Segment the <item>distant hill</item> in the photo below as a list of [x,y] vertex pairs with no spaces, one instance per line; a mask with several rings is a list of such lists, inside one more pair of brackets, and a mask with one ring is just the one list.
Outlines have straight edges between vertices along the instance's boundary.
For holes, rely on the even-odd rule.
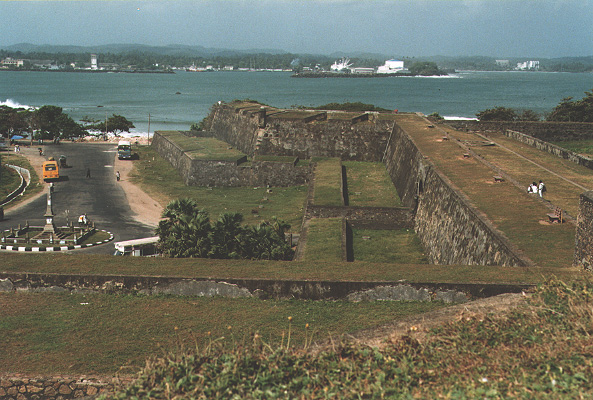
[[286,54],[286,51],[274,49],[254,49],[238,50],[214,48],[208,48],[201,46],[177,45],[157,46],[153,46],[137,44],[112,44],[93,46],[50,45],[36,45],[28,43],[20,43],[8,46],[0,46],[0,49],[14,52],[19,51],[26,53],[61,53],[68,54],[91,53],[112,53],[116,54],[136,52],[141,53],[150,53],[159,55],[182,56],[204,57],[219,56],[227,57],[232,56],[238,56],[246,54]]

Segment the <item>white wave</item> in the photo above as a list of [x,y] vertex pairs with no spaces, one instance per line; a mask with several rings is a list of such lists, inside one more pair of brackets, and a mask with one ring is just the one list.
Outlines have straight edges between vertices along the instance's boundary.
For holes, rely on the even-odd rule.
[[409,76],[405,76],[402,78],[407,78],[411,79],[415,78],[428,79],[460,79],[464,78],[461,75],[457,74],[451,74],[449,75],[435,75],[425,76],[419,75]]
[[463,121],[478,120],[478,119],[474,117],[470,117],[452,116],[444,116],[442,117],[446,120],[459,121]]
[[38,108],[36,107],[21,104],[11,99],[6,99],[6,101],[2,102],[0,102],[0,106],[6,106],[12,108],[18,109],[19,108],[23,108],[29,110],[33,110]]

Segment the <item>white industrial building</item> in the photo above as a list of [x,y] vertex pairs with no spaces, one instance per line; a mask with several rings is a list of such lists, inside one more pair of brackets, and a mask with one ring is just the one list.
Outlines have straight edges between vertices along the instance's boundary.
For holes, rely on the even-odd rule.
[[397,60],[393,59],[389,60],[387,60],[384,65],[378,67],[377,69],[377,73],[385,74],[389,74],[402,72],[405,71],[404,65],[404,61]]
[[527,62],[517,63],[516,70],[539,70],[540,66],[540,62],[538,61],[525,61]]

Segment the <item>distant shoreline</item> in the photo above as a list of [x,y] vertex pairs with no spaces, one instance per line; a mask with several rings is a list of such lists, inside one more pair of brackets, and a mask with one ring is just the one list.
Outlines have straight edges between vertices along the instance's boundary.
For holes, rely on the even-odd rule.
[[373,78],[396,77],[403,77],[426,76],[446,76],[450,74],[445,73],[437,75],[416,75],[409,73],[393,73],[389,74],[381,73],[344,73],[322,72],[308,72],[304,73],[296,73],[290,76],[296,78]]
[[43,72],[66,73],[124,73],[157,74],[174,74],[174,71],[162,71],[140,70],[75,70],[53,69],[0,69],[0,72],[4,71],[21,72]]

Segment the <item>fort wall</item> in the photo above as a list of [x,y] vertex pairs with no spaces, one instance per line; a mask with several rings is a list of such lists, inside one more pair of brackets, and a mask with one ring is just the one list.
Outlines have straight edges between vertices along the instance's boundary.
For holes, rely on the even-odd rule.
[[437,170],[427,158],[423,156],[409,135],[397,125],[393,130],[385,156],[386,168],[405,206],[415,209],[415,229],[426,251],[430,261],[435,264],[523,266],[530,265],[530,261],[521,257],[506,238],[456,189],[452,183]]
[[297,166],[298,159],[287,161],[253,161],[248,163],[246,157],[235,160],[209,160],[195,159],[173,142],[156,131],[154,137],[152,145],[160,155],[172,164],[178,171],[186,185],[218,187],[267,186],[285,187],[306,184],[311,173],[309,165]]
[[338,157],[344,160],[369,161],[380,161],[385,145],[394,122],[380,119],[374,114],[364,114],[342,119],[334,118],[326,118],[328,113],[317,113],[307,117],[291,117],[290,114],[254,108],[239,108],[225,103],[214,106],[211,131],[215,138],[226,141],[248,155],[263,155],[272,154],[282,156],[294,156],[304,159],[320,156],[325,157]]

